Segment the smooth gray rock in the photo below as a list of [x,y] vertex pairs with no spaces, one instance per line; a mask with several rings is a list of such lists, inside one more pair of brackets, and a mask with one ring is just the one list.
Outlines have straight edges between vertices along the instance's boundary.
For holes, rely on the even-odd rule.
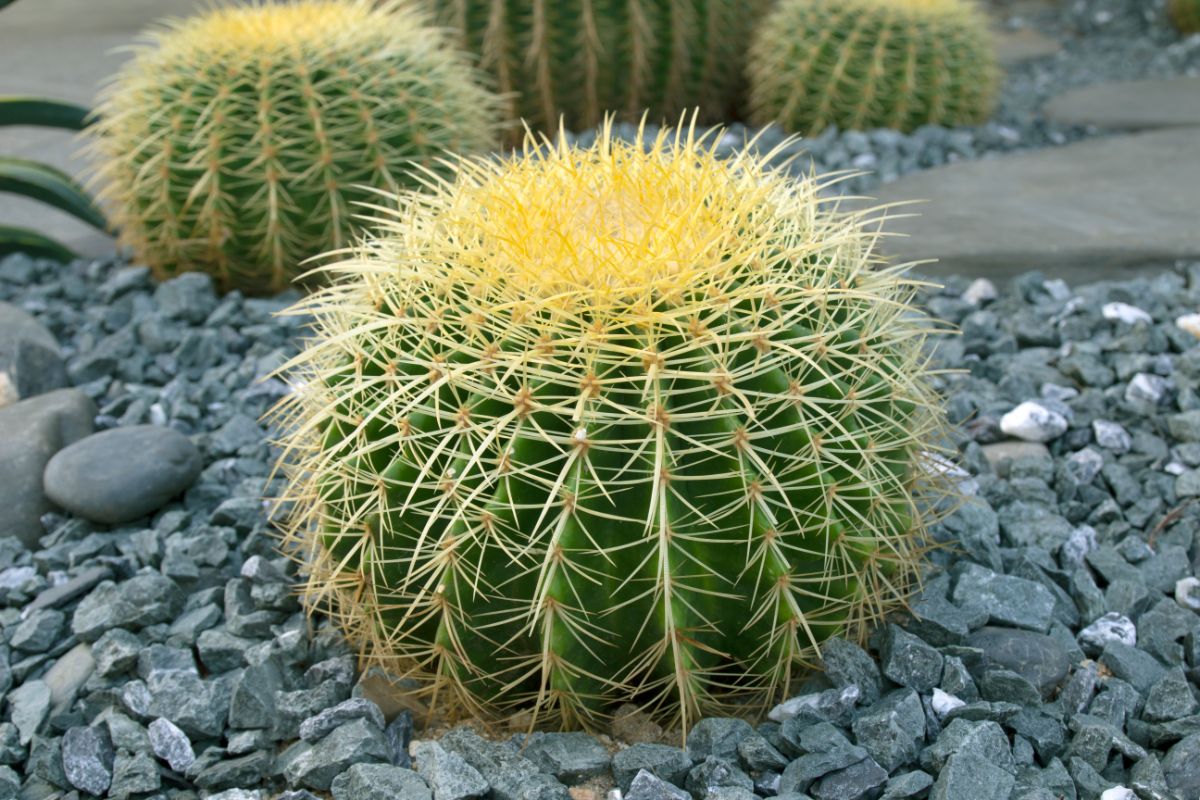
[[489,784],[481,775],[458,754],[445,750],[436,740],[414,742],[412,746],[412,754],[415,759],[417,771],[432,789],[435,800],[471,800],[485,795],[489,789]]
[[0,537],[15,537],[28,547],[34,548],[44,532],[40,518],[54,507],[43,491],[42,475],[48,460],[62,448],[91,434],[96,413],[95,404],[81,390],[71,388],[46,393],[0,408],[0,507],[5,510],[0,516]]
[[526,740],[523,755],[548,773],[553,774],[559,781],[570,785],[579,784],[608,772],[611,764],[611,757],[608,752],[594,737],[582,732],[534,733]]
[[73,702],[77,694],[95,670],[95,661],[91,653],[90,645],[81,642],[59,657],[42,678],[51,692],[51,709],[55,711],[64,709]]
[[1030,631],[987,626],[968,636],[967,645],[983,650],[987,663],[1016,673],[1031,682],[1045,698],[1064,680],[1070,667],[1070,658],[1063,645],[1050,636]]
[[428,786],[421,776],[411,770],[386,764],[355,764],[332,781],[331,792],[334,800],[432,800],[433,796]]
[[51,333],[32,316],[16,306],[6,302],[0,302],[0,407],[58,389],[65,388],[70,385],[58,344]]
[[1049,100],[1042,109],[1048,120],[1067,125],[1092,125],[1103,128],[1132,131],[1185,126],[1193,127],[1200,126],[1200,77],[1179,77],[1093,84],[1069,90]]
[[913,174],[879,188],[873,195],[883,204],[921,200],[930,201],[903,211],[919,215],[887,222],[884,229],[908,236],[888,236],[879,241],[882,252],[899,262],[938,259],[937,265],[922,265],[922,274],[975,274],[1003,280],[1029,270],[1043,270],[1073,283],[1126,275],[1131,267],[1200,258],[1200,226],[1195,225],[1195,210],[1200,204],[1200,137],[1190,128],[1101,139],[998,158],[958,163]]
[[112,780],[114,752],[108,732],[104,727],[75,727],[66,731],[62,740],[62,758],[65,775],[72,786],[91,795],[102,796],[108,789]]
[[63,508],[92,521],[108,524],[128,522],[150,514],[187,489],[201,472],[202,461],[199,451],[187,437],[172,429],[149,424],[111,429],[89,436],[62,449],[49,460],[44,473],[44,487],[47,497]]

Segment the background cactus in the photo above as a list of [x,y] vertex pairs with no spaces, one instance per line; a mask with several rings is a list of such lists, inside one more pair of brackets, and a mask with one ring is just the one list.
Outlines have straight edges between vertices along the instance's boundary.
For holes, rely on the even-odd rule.
[[211,272],[222,287],[256,294],[281,290],[301,271],[300,262],[320,252],[345,245],[353,234],[359,202],[379,200],[368,187],[392,191],[413,181],[408,172],[415,166],[431,167],[446,149],[468,153],[488,148],[497,132],[498,101],[475,83],[475,73],[437,31],[425,26],[423,17],[392,2],[374,3],[369,0],[299,0],[215,9],[198,17],[166,23],[119,73],[100,106],[96,146],[102,156],[100,178],[125,242],[162,277],[193,269]]
[[1171,20],[1182,33],[1191,33],[1200,32],[1200,0],[1169,0],[1168,9]]
[[984,14],[966,0],[782,0],[760,26],[752,44],[749,61],[751,119],[759,124],[778,122],[786,131],[815,136],[830,125],[859,130],[884,127],[910,131],[924,124],[961,125],[982,122],[991,112],[998,84],[994,47]]
[[705,119],[723,120],[738,102],[743,85],[743,55],[749,34],[769,0],[507,0],[424,0],[436,10],[438,20],[459,33],[463,46],[478,56],[482,67],[494,75],[498,90],[511,96],[513,117],[522,117],[533,127],[556,133],[561,114],[568,130],[580,130],[597,125],[608,111],[636,121],[648,109],[652,120],[677,120],[681,112],[699,107]]
[[291,537],[307,550],[309,601],[328,610],[373,657],[394,672],[421,676],[478,712],[502,713],[525,705],[565,724],[593,724],[613,702],[635,699],[654,711],[688,720],[734,700],[766,702],[778,696],[821,640],[837,631],[855,635],[904,595],[925,522],[920,458],[941,420],[920,349],[931,323],[907,304],[913,290],[900,269],[874,263],[869,222],[823,206],[815,180],[795,183],[765,166],[778,152],[719,161],[709,142],[686,128],[645,142],[621,143],[606,126],[589,150],[546,145],[500,162],[468,160],[458,165],[458,179],[423,196],[404,195],[399,212],[347,260],[327,268],[337,279],[294,309],[315,319],[315,338],[287,369],[297,388],[278,411],[290,479]]

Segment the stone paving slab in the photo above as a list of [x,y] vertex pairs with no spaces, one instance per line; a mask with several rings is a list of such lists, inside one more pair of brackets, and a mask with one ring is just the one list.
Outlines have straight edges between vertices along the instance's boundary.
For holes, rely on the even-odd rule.
[[1049,100],[1044,107],[1044,115],[1052,121],[1072,125],[1093,125],[1098,127],[1132,131],[1185,126],[1200,126],[1200,77],[1182,77],[1171,79],[1147,80],[1097,84],[1072,90]]
[[1014,29],[994,28],[993,33],[996,44],[997,59],[1002,66],[1008,67],[1030,60],[1054,55],[1062,50],[1062,45],[1058,40],[1029,27]]
[[917,173],[884,186],[875,192],[878,203],[889,204],[923,200],[927,202],[895,209],[894,214],[916,214],[884,223],[885,231],[904,236],[884,236],[880,250],[901,262],[937,258],[938,263],[919,267],[922,273],[982,275],[1000,281],[1035,268],[1073,283],[1128,276],[1131,268],[1200,257],[1200,130],[1183,128],[1101,139],[1031,153],[950,165]]
[[[205,0],[20,0],[0,11],[0,93],[45,96],[91,105],[101,84],[129,55],[119,49],[135,41],[139,31],[161,17],[185,15],[206,6]],[[65,214],[40,203],[0,193],[0,223],[32,228],[50,235],[85,256],[104,256],[112,251],[112,239]],[[34,128],[0,128],[0,154],[39,160],[79,177],[87,172],[87,162],[79,156],[77,138],[69,132]]]

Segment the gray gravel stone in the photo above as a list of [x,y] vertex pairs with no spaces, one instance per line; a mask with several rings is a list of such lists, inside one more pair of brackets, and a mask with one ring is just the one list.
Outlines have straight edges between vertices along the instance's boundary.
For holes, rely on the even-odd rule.
[[740,789],[753,795],[754,783],[753,779],[742,771],[735,762],[725,758],[709,755],[690,770],[685,780],[685,789],[695,797],[702,798],[711,798],[725,790]]
[[883,639],[880,654],[883,674],[898,684],[923,692],[928,692],[940,682],[943,668],[942,656],[938,651],[918,638],[891,623],[887,629]]
[[612,769],[614,780],[618,788],[627,791],[635,775],[644,769],[659,778],[677,786],[682,786],[693,764],[692,759],[681,749],[666,745],[651,743],[636,743],[625,749],[619,751],[613,756]]
[[166,762],[175,772],[182,772],[188,769],[195,760],[195,754],[190,740],[184,732],[167,718],[157,718],[148,725],[148,736],[155,755]]
[[109,797],[121,799],[156,791],[161,787],[161,776],[152,756],[148,752],[129,753],[125,751],[118,751],[114,757],[112,781],[109,790]]
[[[552,775],[565,784],[572,785],[586,782],[590,779],[608,773],[610,768],[611,757],[606,749],[592,736],[581,732],[561,733],[535,733],[526,739],[523,755],[534,763],[543,771]],[[689,753],[692,736],[704,721],[689,732]]]
[[853,731],[856,740],[880,766],[889,772],[915,759],[924,741],[926,728],[924,711],[919,696],[913,690],[897,690],[887,695],[878,703],[861,711],[853,723]]
[[[60,506],[82,517],[105,524],[115,524],[135,520],[160,508],[191,485],[199,474],[202,465],[199,452],[187,437],[171,429],[152,425],[117,428],[94,434],[65,447],[51,458],[45,467],[44,486],[47,497]],[[138,453],[138,458],[128,458],[130,453]]]
[[888,780],[881,800],[903,800],[923,795],[933,785],[933,779],[928,773],[918,770],[898,774]]
[[51,696],[49,687],[42,680],[31,680],[8,693],[7,700],[10,711],[10,719],[18,730],[20,744],[27,745],[43,724],[50,710]]
[[1049,628],[1055,604],[1054,597],[1046,588],[1035,582],[1012,576],[1001,575],[978,565],[970,564],[963,570],[954,589],[953,601],[966,610],[986,613],[992,622],[1040,632],[1044,632]]
[[74,727],[66,731],[62,740],[62,761],[65,774],[72,786],[91,795],[103,796],[112,782],[114,752],[108,732],[104,727]]
[[282,753],[279,758],[280,770],[290,787],[301,787],[327,792],[335,778],[352,765],[362,763],[386,763],[389,758],[388,746],[381,730],[371,722],[363,719],[356,719],[338,728],[318,742],[297,742]]
[[413,742],[412,749],[417,771],[431,788],[435,800],[471,800],[485,795],[489,789],[489,783],[458,754],[444,749],[436,740]]
[[661,779],[649,771],[643,769],[638,771],[632,779],[628,790],[624,795],[625,800],[693,800],[692,795],[686,791]]
[[871,759],[867,758],[854,764],[826,775],[811,788],[810,793],[815,800],[867,800],[877,795],[879,790],[887,781],[888,773]]
[[182,609],[185,599],[182,590],[171,580],[157,573],[140,574],[121,584],[105,581],[99,584],[77,607],[72,622],[73,633],[83,642],[94,642],[104,633],[113,628],[126,628],[137,630],[147,626],[172,621]]
[[1165,667],[1152,656],[1140,650],[1118,642],[1109,642],[1105,647],[1099,660],[1112,674],[1134,686],[1140,692],[1148,691],[1153,684],[1160,679],[1165,672]]
[[1195,710],[1197,704],[1182,668],[1174,667],[1148,689],[1141,718],[1151,722],[1164,722],[1187,716]]
[[419,774],[408,769],[384,764],[355,764],[336,777],[331,784],[331,794],[335,800],[432,800],[432,794],[429,787]]
[[1169,788],[1181,797],[1200,797],[1200,732],[1183,738],[1169,749],[1162,761],[1162,770]]
[[32,316],[10,303],[0,302],[0,407],[69,386],[67,373],[58,344],[51,333]]
[[22,621],[12,633],[9,642],[12,648],[28,653],[43,653],[51,649],[56,643],[65,623],[65,615],[60,611],[52,609],[40,609],[35,611]]
[[953,754],[939,773],[930,793],[930,800],[960,800],[964,798],[975,800],[1007,800],[1015,783],[1015,776],[980,755],[969,751]]
[[489,782],[494,800],[568,800],[567,788],[556,779],[539,771],[532,762],[503,745],[484,740],[468,729],[459,727],[442,736],[441,744],[448,750],[456,752]]
[[860,690],[861,701],[865,704],[873,703],[879,698],[881,690],[881,681],[879,668],[874,659],[859,646],[842,638],[835,637],[824,642],[821,647],[821,657],[826,677],[838,687],[853,685]]
[[[344,723],[354,719],[364,719],[371,722],[382,731],[386,725],[383,714],[375,703],[365,698],[351,698],[306,719],[300,726],[299,732],[300,738],[306,741],[317,741]],[[236,689],[233,703],[237,704],[237,693]],[[247,674],[256,668],[252,667],[246,671]],[[231,720],[234,713],[231,708]]]

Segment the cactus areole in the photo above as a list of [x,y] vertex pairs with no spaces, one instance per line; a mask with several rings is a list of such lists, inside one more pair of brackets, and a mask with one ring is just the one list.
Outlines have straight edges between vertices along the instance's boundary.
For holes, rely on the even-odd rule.
[[543,143],[501,161],[462,160],[452,180],[435,181],[425,195],[403,194],[399,211],[348,259],[329,268],[332,284],[294,309],[314,318],[314,339],[286,370],[297,388],[280,409],[293,513],[289,536],[307,549],[308,599],[332,614],[371,659],[397,674],[420,677],[454,707],[494,716],[532,708],[541,720],[568,726],[597,724],[619,703],[632,701],[685,727],[701,713],[775,701],[830,634],[856,635],[904,596],[927,518],[924,456],[941,420],[921,347],[932,323],[908,304],[915,284],[874,258],[868,218],[827,209],[815,180],[795,181],[765,166],[776,153],[718,160],[710,138],[685,126],[629,144],[605,130],[587,150]]

